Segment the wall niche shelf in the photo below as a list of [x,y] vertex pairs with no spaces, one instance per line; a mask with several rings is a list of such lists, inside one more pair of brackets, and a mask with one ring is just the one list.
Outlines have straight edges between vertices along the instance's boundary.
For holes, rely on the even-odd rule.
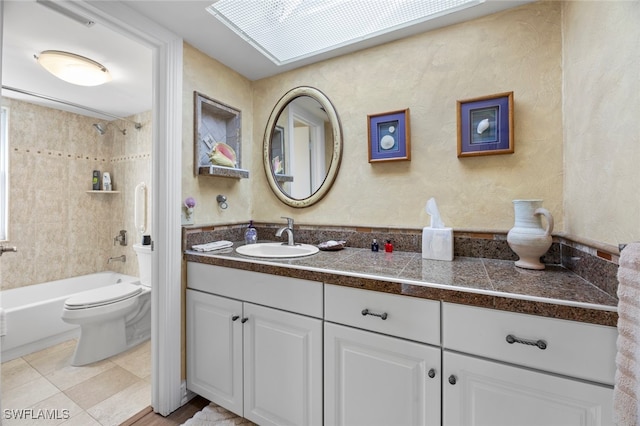
[[[201,93],[194,91],[194,172],[195,176],[215,176],[237,178],[249,178],[248,170],[242,169],[241,154],[241,111],[235,108],[212,99]],[[216,152],[213,161],[210,157],[211,152]]]
[[244,169],[224,167],[220,166],[202,166],[198,168],[198,176],[221,177],[234,178],[238,179],[245,178],[249,178],[249,171]]
[[86,193],[105,194],[116,194],[121,192],[119,191],[114,191],[96,190],[87,190]]
[[293,182],[294,178],[292,175],[280,174],[275,174],[275,180],[280,183],[291,182]]

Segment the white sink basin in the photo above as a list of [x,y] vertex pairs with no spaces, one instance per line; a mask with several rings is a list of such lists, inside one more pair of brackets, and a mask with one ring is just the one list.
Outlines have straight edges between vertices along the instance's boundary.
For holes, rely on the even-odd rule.
[[260,243],[244,245],[240,246],[235,249],[238,254],[254,257],[267,258],[291,258],[308,256],[316,253],[320,250],[316,246],[305,244],[299,244],[291,246],[277,242],[273,243]]

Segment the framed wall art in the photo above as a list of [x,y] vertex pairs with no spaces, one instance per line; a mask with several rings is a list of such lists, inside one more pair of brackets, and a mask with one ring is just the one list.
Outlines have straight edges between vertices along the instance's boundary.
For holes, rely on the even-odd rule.
[[368,115],[368,136],[369,144],[368,151],[370,163],[377,162],[406,160],[410,160],[410,132],[409,109],[404,109],[380,114]]
[[513,106],[513,91],[471,99],[457,101],[457,153],[458,157],[505,154],[514,153]]

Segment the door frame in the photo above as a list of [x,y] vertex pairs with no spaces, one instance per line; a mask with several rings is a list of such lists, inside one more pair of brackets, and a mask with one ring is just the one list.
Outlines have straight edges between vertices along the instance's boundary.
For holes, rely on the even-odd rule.
[[182,161],[182,95],[183,39],[121,2],[90,2],[82,0],[77,2],[64,2],[64,7],[81,14],[89,15],[96,21],[152,49],[153,73],[152,99],[152,185],[153,192],[151,196],[153,249],[152,254],[152,282],[154,286],[151,294],[152,306],[151,360],[152,366],[152,406],[155,412],[165,416],[176,410],[185,402],[186,390],[182,387],[181,366],[181,258],[181,214],[180,210]]

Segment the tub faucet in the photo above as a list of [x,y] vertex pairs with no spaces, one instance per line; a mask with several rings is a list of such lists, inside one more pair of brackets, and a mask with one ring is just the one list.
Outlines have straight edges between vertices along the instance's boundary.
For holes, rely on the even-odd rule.
[[295,245],[294,240],[294,230],[293,232],[294,221],[292,218],[286,217],[282,217],[283,219],[287,219],[287,226],[282,228],[278,229],[276,233],[276,237],[281,237],[284,231],[285,232],[286,232],[288,236],[288,240],[287,245],[291,246]]
[[117,261],[126,262],[126,255],[120,255],[122,256],[113,257],[109,257],[107,262],[108,264],[112,262],[113,261]]

